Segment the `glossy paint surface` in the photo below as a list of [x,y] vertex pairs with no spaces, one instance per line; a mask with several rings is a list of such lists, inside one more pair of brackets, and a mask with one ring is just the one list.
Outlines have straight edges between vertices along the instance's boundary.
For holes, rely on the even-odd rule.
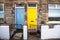
[[16,28],[21,29],[23,28],[24,22],[24,17],[25,9],[23,8],[17,8],[15,9],[16,13],[15,15],[16,19],[15,18],[16,22]]
[[31,7],[32,8],[28,7],[27,9],[28,17],[28,29],[36,29],[37,28],[36,24],[37,26],[37,8],[33,7],[35,8]]

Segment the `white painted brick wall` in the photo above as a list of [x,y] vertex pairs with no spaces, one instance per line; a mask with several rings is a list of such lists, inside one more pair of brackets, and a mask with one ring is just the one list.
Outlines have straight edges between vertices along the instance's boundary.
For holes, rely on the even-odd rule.
[[0,26],[0,38],[3,39],[9,39],[10,38],[9,27],[10,26]]
[[49,29],[49,26],[47,25],[42,25],[41,28],[41,39],[49,39],[60,38],[60,25],[54,25],[54,28]]

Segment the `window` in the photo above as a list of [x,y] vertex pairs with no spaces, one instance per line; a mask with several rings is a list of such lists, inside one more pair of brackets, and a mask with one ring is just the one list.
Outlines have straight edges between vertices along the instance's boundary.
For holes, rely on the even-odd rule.
[[48,20],[51,21],[60,21],[60,4],[49,4],[48,7]]
[[16,4],[16,7],[24,7],[24,4]]
[[36,4],[29,4],[30,7],[36,7]]
[[3,23],[4,21],[4,4],[0,4],[0,23]]
[[0,11],[3,11],[3,4],[0,4]]
[[28,4],[28,7],[36,7],[36,4]]

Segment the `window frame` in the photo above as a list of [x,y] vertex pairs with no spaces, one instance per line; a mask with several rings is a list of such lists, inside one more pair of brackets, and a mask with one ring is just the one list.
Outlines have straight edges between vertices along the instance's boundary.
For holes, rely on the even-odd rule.
[[[0,10],[0,14],[2,14],[2,12],[4,16],[4,13],[4,4],[2,3],[0,3],[2,5],[3,9],[1,12]],[[1,18],[0,16],[0,23],[4,23],[4,17],[3,15]]]
[[[58,5],[60,5],[60,4],[54,4],[53,5],[55,5],[55,8],[52,8],[51,6],[49,9],[49,5],[51,5],[53,4],[49,4],[48,5],[48,22],[46,23],[50,24],[53,22],[57,22],[52,24],[58,24],[56,23],[60,22],[60,19],[59,21],[53,20],[49,20],[49,10],[50,8],[52,9],[50,10],[55,9],[60,10],[60,6],[58,9]],[[50,22],[51,23],[49,23],[49,22]]]
[[37,8],[37,3],[36,5],[35,3],[36,6],[35,7],[33,6],[31,7],[31,5],[30,7],[28,3],[27,6],[28,8]]
[[3,11],[0,11],[0,12],[4,12],[4,4],[0,4],[3,6]]
[[24,8],[25,7],[23,3],[22,5],[24,6],[16,6],[20,4],[15,4],[15,8]]
[[[4,15],[4,4],[2,2],[1,4],[3,7],[3,11],[0,11],[0,13],[3,13]],[[0,18],[5,18],[3,17],[5,16],[1,17]]]

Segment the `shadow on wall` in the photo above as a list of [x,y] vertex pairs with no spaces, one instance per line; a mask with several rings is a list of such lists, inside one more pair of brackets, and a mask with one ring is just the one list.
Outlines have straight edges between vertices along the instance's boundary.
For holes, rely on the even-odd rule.
[[43,21],[41,21],[41,24],[45,24],[45,22]]

